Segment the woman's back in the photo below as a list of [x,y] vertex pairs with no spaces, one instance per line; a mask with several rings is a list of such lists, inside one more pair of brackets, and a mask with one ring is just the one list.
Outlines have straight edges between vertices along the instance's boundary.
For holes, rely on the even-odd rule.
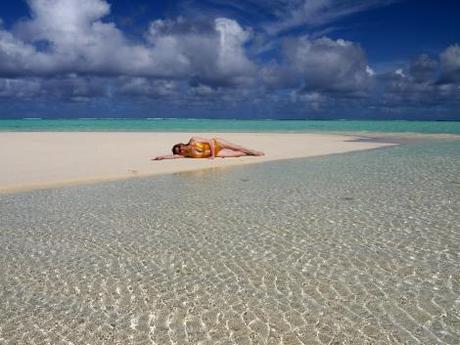
[[209,144],[207,143],[200,142],[196,141],[192,141],[189,145],[189,151],[188,156],[192,158],[207,158],[211,156],[211,149]]

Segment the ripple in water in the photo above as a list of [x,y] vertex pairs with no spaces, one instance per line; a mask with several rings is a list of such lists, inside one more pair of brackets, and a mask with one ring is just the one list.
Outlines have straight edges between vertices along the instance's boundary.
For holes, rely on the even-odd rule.
[[0,196],[0,301],[0,344],[458,344],[460,337],[460,283],[459,264],[460,242],[460,188],[452,181],[458,181],[460,143],[419,143],[389,149],[229,169],[159,177]]

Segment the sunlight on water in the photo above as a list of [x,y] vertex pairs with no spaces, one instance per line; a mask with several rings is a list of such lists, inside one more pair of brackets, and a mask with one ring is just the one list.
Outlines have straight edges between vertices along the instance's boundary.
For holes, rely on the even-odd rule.
[[0,261],[0,343],[11,344],[382,344],[458,344],[460,333],[460,276],[459,272],[460,234],[460,142],[427,142],[379,150],[158,177],[0,196]]

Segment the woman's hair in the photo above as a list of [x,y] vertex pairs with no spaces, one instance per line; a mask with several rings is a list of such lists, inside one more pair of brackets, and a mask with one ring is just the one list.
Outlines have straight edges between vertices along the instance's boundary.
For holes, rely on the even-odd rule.
[[174,154],[179,154],[180,152],[181,147],[186,146],[182,143],[179,143],[175,145],[172,148],[173,155]]

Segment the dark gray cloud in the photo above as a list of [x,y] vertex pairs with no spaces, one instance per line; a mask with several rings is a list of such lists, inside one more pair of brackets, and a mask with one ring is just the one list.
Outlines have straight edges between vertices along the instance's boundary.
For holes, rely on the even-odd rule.
[[22,100],[34,98],[40,95],[41,89],[42,84],[40,80],[32,79],[18,79],[0,78],[0,99],[6,99],[4,100],[14,99],[12,100],[20,99]]
[[315,39],[317,40],[299,39],[288,40],[285,45],[285,53],[288,64],[294,68],[303,77],[304,85],[304,89],[309,91],[316,90],[324,92],[350,93],[362,91],[367,89],[369,85],[370,79],[373,73],[367,63],[367,59],[364,52],[360,46],[354,43],[340,39],[336,40],[332,40],[328,38]]
[[5,78],[0,78],[0,98],[8,99],[33,100],[39,99],[46,100],[60,100],[74,102],[85,101],[91,99],[104,97],[108,96],[107,86],[108,84],[106,79],[95,77],[82,77],[74,75],[64,77],[48,78],[29,77],[17,79]]
[[341,40],[332,40],[328,38],[312,39],[303,37],[286,39],[283,46],[284,61],[279,65],[266,66],[263,70],[262,76],[268,87],[273,89],[282,88],[291,88],[300,89],[307,92],[335,93],[349,96],[351,94],[357,95],[365,91],[369,88],[374,73],[368,65],[366,55],[360,46],[352,42]]
[[428,82],[433,80],[436,72],[437,72],[438,64],[435,60],[430,58],[427,54],[423,54],[411,62],[409,70],[410,74],[413,78],[415,82],[419,83]]
[[[460,106],[460,84],[440,82],[439,75],[445,72],[438,68],[439,62],[424,55],[422,55],[407,66],[407,71],[401,68],[399,68],[391,72],[382,73],[377,76],[379,82],[377,91],[380,97],[376,99],[376,104],[385,104],[385,106],[394,108],[401,107],[413,107],[417,108],[426,107]],[[449,46],[441,55],[450,50]]]
[[180,83],[174,80],[151,79],[140,77],[119,77],[114,84],[114,90],[116,95],[125,96],[159,97],[166,98],[177,97],[180,91]]

